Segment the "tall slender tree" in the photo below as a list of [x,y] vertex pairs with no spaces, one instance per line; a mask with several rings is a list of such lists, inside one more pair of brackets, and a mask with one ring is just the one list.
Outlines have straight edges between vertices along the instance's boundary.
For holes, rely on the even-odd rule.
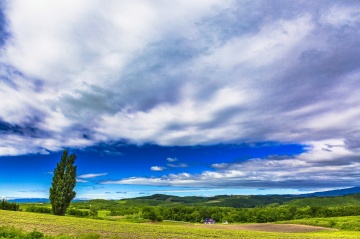
[[73,164],[75,163],[76,155],[74,154],[68,155],[68,151],[64,150],[61,158],[54,170],[54,175],[52,181],[52,185],[50,189],[50,200],[52,207],[53,213],[56,215],[65,215],[67,209],[70,204],[71,200],[75,197],[76,193],[74,190],[76,183],[76,175],[77,167]]

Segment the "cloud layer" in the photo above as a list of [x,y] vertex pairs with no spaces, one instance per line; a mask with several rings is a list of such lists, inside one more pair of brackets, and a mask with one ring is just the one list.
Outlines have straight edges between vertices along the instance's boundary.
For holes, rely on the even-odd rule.
[[[275,11],[277,3],[271,5],[258,1],[252,4],[227,1],[198,1],[196,5],[179,1],[175,3],[151,3],[140,1],[129,3],[108,2],[99,6],[99,2],[40,1],[36,4],[13,0],[5,10],[12,37],[5,47],[1,60],[1,93],[4,97],[0,107],[2,131],[5,139],[0,148],[0,154],[4,155],[40,152],[42,150],[57,150],[63,147],[84,147],[104,141],[125,139],[135,143],[153,142],[162,145],[185,145],[261,141],[288,141],[297,142],[338,138],[358,137],[360,113],[357,109],[360,99],[354,91],[360,86],[358,61],[360,56],[357,45],[358,41],[359,5],[348,6],[340,3],[299,3],[299,10],[289,6],[280,7],[280,12]],[[250,10],[262,11],[269,20],[264,22]],[[307,4],[313,5],[317,11],[308,9]],[[26,141],[27,149],[19,149]],[[55,14],[60,11],[67,14]]]
[[[238,186],[261,185],[272,178],[272,186],[289,186],[311,179],[326,182],[331,175],[337,179],[340,186],[359,176],[350,168],[357,166],[360,153],[360,98],[358,92],[360,85],[360,49],[358,45],[360,37],[360,4],[355,1],[303,1],[299,2],[277,1],[226,1],[220,0],[153,2],[138,0],[129,2],[109,1],[40,1],[34,2],[15,0],[0,4],[0,135],[0,156],[57,151],[67,147],[84,148],[102,143],[121,141],[138,144],[151,143],[166,146],[269,142],[308,144],[308,152],[289,159],[252,159],[240,164],[226,164],[222,162],[213,165],[214,171],[195,174],[184,173],[149,179],[136,177],[116,181],[125,184],[142,184],[144,180],[153,185],[176,185],[180,186],[217,184],[216,177],[225,178],[226,185]],[[187,165],[168,159],[167,167],[187,168]],[[165,166],[153,166],[150,170],[161,171]],[[335,142],[342,147],[329,146]],[[289,172],[298,171],[298,176]],[[255,171],[262,175],[252,175]]]

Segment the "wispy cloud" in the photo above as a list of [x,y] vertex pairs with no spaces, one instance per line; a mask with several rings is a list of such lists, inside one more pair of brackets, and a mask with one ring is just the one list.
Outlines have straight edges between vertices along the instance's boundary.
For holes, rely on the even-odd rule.
[[171,162],[176,162],[177,160],[177,158],[173,158],[169,157],[166,159],[167,161],[173,163]]
[[206,188],[208,189],[190,189],[174,190],[154,190],[150,192],[152,193],[189,193],[206,192],[217,192],[224,191],[224,189],[210,189]]
[[171,164],[170,163],[166,165],[169,167],[176,168],[185,168],[189,166],[185,163]]
[[168,157],[166,160],[170,163],[167,163],[167,166],[171,168],[185,168],[189,166],[185,163],[174,163],[178,161],[178,159],[176,158]]
[[77,176],[78,178],[82,179],[86,179],[99,177],[107,175],[109,173],[100,173],[98,174],[92,173],[88,174],[84,174]]
[[21,192],[28,193],[33,192],[47,192],[47,190],[31,190],[25,191],[27,190],[22,190],[17,192]]
[[231,166],[231,164],[225,163],[215,163],[217,164],[213,164],[210,166],[216,169],[220,169],[229,168],[227,167]]
[[89,182],[87,180],[83,180],[83,179],[76,178],[76,182],[83,183]]

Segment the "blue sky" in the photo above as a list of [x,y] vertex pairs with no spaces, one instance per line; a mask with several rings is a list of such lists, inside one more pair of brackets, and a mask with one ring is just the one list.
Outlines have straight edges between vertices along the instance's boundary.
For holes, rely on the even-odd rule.
[[70,1],[47,0],[31,1],[22,0],[0,1],[0,197],[47,197],[53,170],[64,148],[77,155],[78,176],[76,189],[78,198],[124,198],[159,193],[186,195],[297,193],[355,186],[359,186],[360,146],[360,66],[360,3],[356,1],[229,1],[225,0],[173,1]]

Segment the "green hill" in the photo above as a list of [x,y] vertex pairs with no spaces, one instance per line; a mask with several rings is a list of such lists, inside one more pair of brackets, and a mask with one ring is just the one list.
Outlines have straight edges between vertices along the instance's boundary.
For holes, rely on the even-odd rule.
[[360,194],[354,194],[352,195],[341,196],[331,197],[318,197],[304,198],[296,199],[283,203],[286,205],[300,207],[312,206],[313,207],[334,207],[355,206],[360,206]]
[[160,206],[164,207],[187,206],[220,207],[243,208],[276,207],[281,206],[302,208],[310,206],[311,207],[360,207],[360,194],[347,195],[343,196],[315,197],[305,197],[289,195],[251,195],[247,196],[237,195],[220,195],[212,197],[197,197],[193,196],[189,197],[183,197],[160,194],[154,194],[154,195],[142,197],[118,200],[99,200],[79,201],[71,203],[72,207],[79,209],[89,209],[91,205],[96,207],[98,210],[121,211],[125,210],[127,214],[137,212],[138,208],[146,206]]
[[154,195],[130,199],[119,200],[124,201],[123,205],[134,206],[140,206],[175,205],[198,206],[217,206],[224,207],[247,208],[262,207],[266,206],[270,204],[282,204],[289,201],[300,197],[295,196],[287,195],[251,195],[247,196],[235,195],[220,195],[212,197],[202,197],[190,196],[186,197],[172,196],[160,194],[154,194]]
[[97,205],[98,208],[115,208],[119,206],[135,207],[138,206],[175,206],[179,205],[190,206],[215,206],[222,207],[245,208],[250,208],[271,206],[272,207],[282,205],[299,207],[305,207],[309,206],[318,207],[327,207],[360,206],[360,194],[347,195],[343,196],[315,197],[306,197],[290,195],[251,195],[247,196],[239,195],[220,195],[212,197],[199,197],[193,196],[183,197],[160,194],[153,194],[155,195],[119,200],[92,200],[84,202],[77,202],[71,203],[79,207],[88,208],[89,205]]
[[288,195],[251,195],[247,196],[235,195],[220,195],[212,197],[182,197],[159,194],[154,194],[156,195],[123,200],[119,201],[124,201],[124,205],[138,206],[175,205],[200,206],[215,206],[241,208],[249,208],[282,205],[301,207],[305,207],[309,206],[318,207],[332,207],[355,206],[360,206],[360,194],[356,194],[341,196],[315,197],[308,197]]

